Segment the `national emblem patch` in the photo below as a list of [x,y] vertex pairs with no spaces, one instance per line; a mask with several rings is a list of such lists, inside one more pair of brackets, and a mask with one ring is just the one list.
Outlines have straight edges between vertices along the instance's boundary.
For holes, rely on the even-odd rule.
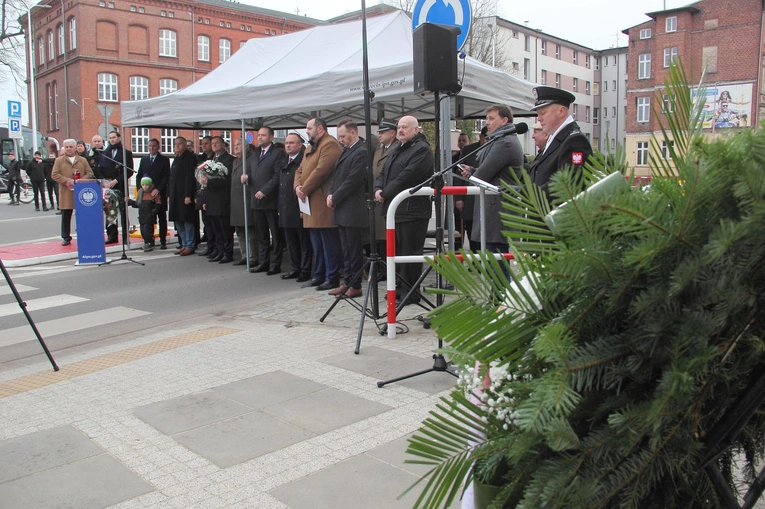
[[583,152],[573,152],[572,155],[572,164],[577,165],[581,165],[583,162]]

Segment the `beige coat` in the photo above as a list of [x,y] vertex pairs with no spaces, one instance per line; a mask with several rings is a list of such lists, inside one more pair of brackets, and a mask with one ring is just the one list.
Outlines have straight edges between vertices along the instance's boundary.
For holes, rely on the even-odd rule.
[[332,136],[325,134],[316,145],[306,149],[301,165],[296,171],[294,181],[294,187],[302,186],[302,191],[309,197],[311,212],[311,216],[303,214],[303,227],[308,228],[325,228],[336,227],[333,218],[333,210],[327,207],[326,200],[328,190],[331,185],[336,163],[342,152],[341,144]]
[[[373,158],[374,180],[376,180],[382,172],[384,166],[389,154],[399,142],[395,139],[387,149],[382,145],[380,145],[375,152]],[[381,203],[375,201],[375,228],[376,240],[386,240],[385,216],[382,213],[383,207]],[[385,253],[380,254],[385,255]]]
[[68,157],[64,155],[56,158],[51,175],[52,179],[59,183],[59,205],[62,210],[70,210],[74,209],[74,192],[67,187],[67,182],[73,179],[73,173],[75,169],[79,170],[81,179],[93,179],[95,177],[86,159],[76,154],[74,164],[71,163]]

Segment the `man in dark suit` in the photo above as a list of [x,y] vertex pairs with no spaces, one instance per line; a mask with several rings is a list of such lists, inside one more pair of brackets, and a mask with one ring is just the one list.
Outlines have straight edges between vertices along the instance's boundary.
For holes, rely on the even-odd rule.
[[258,242],[258,266],[251,268],[250,272],[256,273],[265,272],[269,275],[280,274],[283,247],[278,227],[277,207],[279,190],[279,173],[276,169],[283,167],[287,158],[284,150],[273,145],[274,130],[267,126],[262,126],[258,132],[258,143],[260,150],[255,152],[249,162],[247,180],[254,195],[252,203],[256,233]]
[[358,126],[349,119],[339,123],[337,128],[338,138],[344,148],[338,160],[327,198],[327,206],[334,211],[334,221],[338,226],[344,260],[344,283],[337,288],[329,291],[330,295],[354,298],[362,295],[360,276],[351,286],[352,279],[361,271],[363,264],[362,247],[364,230],[368,228],[368,218],[366,200],[368,156],[364,140],[358,136]]
[[147,177],[151,178],[154,185],[152,192],[153,197],[159,194],[161,198],[161,205],[157,213],[158,222],[161,247],[162,250],[167,249],[166,243],[167,231],[167,186],[170,174],[170,160],[159,152],[160,143],[156,138],[152,138],[148,143],[149,155],[142,158],[139,165],[138,174],[136,180],[136,190],[140,189],[140,182],[143,177]]
[[[214,230],[209,222],[204,206],[206,196],[206,192],[198,192],[195,200],[195,204],[197,212],[196,221],[195,240],[197,244],[204,242],[208,245],[204,252],[199,253],[199,256],[216,257],[217,253],[215,246]],[[212,136],[206,135],[201,139],[200,144],[201,152],[197,156],[197,162],[200,164],[214,157],[214,152],[212,148]],[[199,216],[201,216],[203,234],[200,238],[199,230],[200,222]]]
[[531,109],[537,111],[539,123],[543,131],[549,135],[544,151],[533,162],[530,172],[530,177],[533,183],[542,188],[550,201],[551,199],[548,185],[553,174],[562,168],[572,167],[578,169],[582,167],[592,152],[591,145],[574,120],[568,113],[570,104],[574,102],[576,96],[564,90],[546,86],[540,86],[533,89],[536,99],[535,106]]
[[8,169],[8,192],[10,199],[9,205],[20,205],[20,195],[22,179],[21,178],[21,171],[22,167],[20,162],[16,160],[14,151],[10,151],[8,155],[9,160]]
[[294,176],[302,161],[304,148],[303,139],[296,133],[289,133],[285,140],[285,148],[287,159],[282,167],[277,169],[279,173],[279,184],[278,211],[279,227],[283,229],[291,265],[289,273],[281,275],[281,279],[295,279],[299,282],[304,282],[311,279],[312,258],[313,254],[309,231],[303,228],[303,223],[294,187]]
[[[208,219],[208,226],[212,229],[215,247],[215,255],[208,258],[209,262],[217,262],[221,264],[233,262],[233,231],[230,225],[231,187],[231,176],[235,158],[226,151],[225,143],[220,136],[214,136],[212,142],[213,156],[211,160],[224,165],[228,170],[225,177],[203,180],[201,184],[206,185],[205,200],[203,207]],[[208,245],[212,242],[208,238]]]
[[175,156],[171,167],[171,171],[167,189],[169,210],[169,220],[174,221],[176,230],[180,238],[181,246],[174,254],[188,256],[194,253],[196,245],[194,232],[196,212],[193,201],[196,189],[195,170],[198,163],[195,154],[187,150],[186,138],[177,136],[174,141],[174,150]]
[[[133,156],[132,152],[123,148],[120,132],[112,131],[109,135],[109,145],[102,153],[98,167],[95,173],[96,178],[108,180],[108,187],[120,193],[120,214],[123,243],[127,243],[127,220],[124,197],[126,190],[126,178],[129,179],[133,174]],[[107,239],[106,244],[118,243],[117,224],[106,225]],[[123,168],[123,161],[127,168]]]

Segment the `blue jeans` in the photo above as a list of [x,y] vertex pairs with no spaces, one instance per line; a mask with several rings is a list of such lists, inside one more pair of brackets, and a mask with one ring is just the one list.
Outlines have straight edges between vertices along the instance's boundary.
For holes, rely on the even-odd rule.
[[185,222],[175,221],[175,228],[180,238],[182,248],[187,248],[192,250],[196,249],[195,248],[194,222]]
[[342,257],[342,251],[338,228],[309,228],[310,236],[315,258],[315,264],[314,279],[324,281],[339,281],[339,270]]

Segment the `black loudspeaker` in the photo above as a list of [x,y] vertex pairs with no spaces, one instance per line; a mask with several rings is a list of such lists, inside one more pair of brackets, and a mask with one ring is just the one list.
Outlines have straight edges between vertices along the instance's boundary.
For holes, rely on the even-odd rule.
[[461,89],[457,76],[457,54],[456,39],[461,30],[457,27],[441,25],[430,23],[423,23],[413,31],[413,65],[414,93],[418,94],[426,91],[437,92],[458,93]]

